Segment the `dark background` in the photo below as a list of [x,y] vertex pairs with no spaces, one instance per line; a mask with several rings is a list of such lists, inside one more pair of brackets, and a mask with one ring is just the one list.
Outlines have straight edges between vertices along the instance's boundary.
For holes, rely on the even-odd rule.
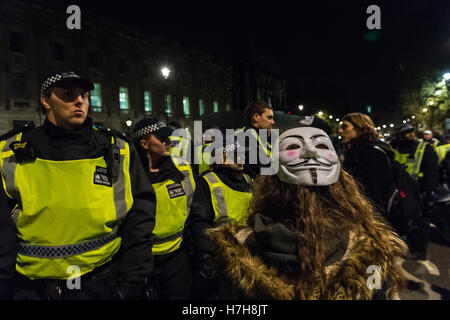
[[[262,52],[280,65],[283,75],[287,81],[287,109],[296,112],[298,104],[304,104],[306,114],[325,109],[339,116],[352,111],[365,111],[368,105],[372,106],[374,114],[380,118],[390,113],[388,118],[392,119],[399,92],[408,86],[408,78],[416,76],[423,67],[448,68],[449,52],[439,52],[438,48],[450,45],[450,0],[408,0],[374,1],[349,0],[343,1],[225,1],[221,0],[149,1],[70,1],[99,14],[110,16],[115,20],[135,25],[143,29],[234,61],[246,60],[255,51]],[[366,21],[370,15],[366,13],[367,6],[377,4],[381,10],[381,28],[378,41],[368,41],[363,38],[368,32]]]

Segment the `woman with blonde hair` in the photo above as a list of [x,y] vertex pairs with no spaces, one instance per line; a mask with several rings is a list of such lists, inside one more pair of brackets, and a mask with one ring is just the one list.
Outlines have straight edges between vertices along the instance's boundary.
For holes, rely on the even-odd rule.
[[348,113],[343,118],[339,133],[345,146],[343,168],[355,178],[362,188],[365,193],[374,203],[380,211],[384,211],[387,207],[388,199],[388,191],[393,179],[393,174],[390,159],[394,159],[394,154],[389,145],[380,141],[373,122],[369,116],[361,113]]
[[330,139],[325,132],[317,128],[303,127],[288,130],[279,137],[279,169],[277,175],[257,177],[250,204],[247,227],[240,229],[232,224],[209,230],[210,237],[216,249],[222,272],[220,290],[222,299],[277,299],[281,300],[302,299],[326,300],[343,299],[377,299],[394,298],[404,283],[401,273],[396,264],[396,258],[407,254],[407,246],[377,212],[374,206],[360,191],[352,176],[341,169],[339,161]]

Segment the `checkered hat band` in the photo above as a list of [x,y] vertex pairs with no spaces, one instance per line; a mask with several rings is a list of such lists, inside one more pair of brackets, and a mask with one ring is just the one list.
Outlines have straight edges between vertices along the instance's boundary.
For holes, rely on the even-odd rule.
[[160,126],[157,122],[156,124],[151,125],[140,129],[133,134],[133,138],[136,139],[140,138],[147,135],[148,134],[157,131],[164,126]]
[[232,152],[236,149],[236,145],[234,144],[229,144],[231,145],[226,145],[228,146],[221,147],[217,149],[217,153],[220,154]]
[[[43,93],[50,87],[54,84],[61,80],[63,77],[63,75],[61,74],[56,74],[49,77],[42,83],[41,88],[41,94]],[[72,72],[70,73],[65,73],[64,75],[64,79],[71,78],[78,79],[79,77],[78,75]]]
[[113,240],[118,237],[117,233],[112,233],[107,236],[103,238],[98,239],[77,244],[64,246],[44,246],[24,244],[24,243],[19,244],[18,253],[22,255],[41,258],[62,258],[70,256],[79,255],[86,252],[92,251],[101,247],[105,245]]

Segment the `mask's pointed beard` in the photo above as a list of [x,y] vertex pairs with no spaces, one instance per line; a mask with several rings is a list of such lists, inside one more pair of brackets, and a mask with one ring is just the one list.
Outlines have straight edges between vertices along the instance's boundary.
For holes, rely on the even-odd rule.
[[311,168],[310,171],[311,176],[314,184],[316,185],[317,183],[317,172],[316,168]]

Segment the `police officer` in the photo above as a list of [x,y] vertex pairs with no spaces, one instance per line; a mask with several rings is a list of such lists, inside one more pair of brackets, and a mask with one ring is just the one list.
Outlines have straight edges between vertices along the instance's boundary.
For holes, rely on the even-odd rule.
[[183,159],[170,156],[170,137],[173,130],[157,118],[144,118],[135,125],[133,132],[133,136],[136,147],[140,150],[141,160],[146,171],[148,178],[156,192],[157,205],[156,210],[156,224],[154,230],[155,239],[152,251],[155,258],[155,269],[152,280],[159,299],[164,300],[179,299],[189,299],[192,281],[191,266],[184,239],[185,223],[189,213],[195,188],[195,175],[190,164]]
[[211,299],[214,288],[214,281],[218,274],[218,267],[213,247],[205,231],[224,222],[232,222],[240,226],[245,226],[248,214],[247,210],[251,197],[251,186],[253,181],[247,174],[243,173],[245,149],[241,147],[236,139],[227,146],[225,137],[223,147],[213,150],[213,156],[220,155],[221,163],[213,163],[210,169],[202,174],[195,192],[191,211],[188,221],[194,244],[195,251],[194,258],[195,263],[194,270],[194,298],[203,299]]
[[430,235],[428,210],[427,203],[429,203],[433,197],[433,192],[439,184],[438,167],[438,159],[432,145],[422,140],[416,139],[414,128],[411,124],[406,124],[394,130],[398,139],[392,144],[395,154],[395,159],[401,164],[405,166],[409,174],[419,183],[424,202],[424,206],[422,216],[419,222],[419,226],[412,244],[412,258],[420,260],[425,260],[427,247]]
[[206,129],[202,136],[202,143],[195,151],[195,162],[198,168],[198,174],[200,175],[206,171],[210,169],[210,165],[212,164],[213,160],[211,156],[211,152],[213,148],[212,144],[215,140],[216,136],[223,136],[218,126],[214,125],[207,129]]
[[[146,281],[152,271],[152,258],[151,251],[155,209],[155,197],[153,189],[147,180],[134,147],[120,134],[109,131],[102,132],[93,128],[93,121],[88,115],[90,90],[95,89],[92,82],[79,76],[72,71],[51,73],[42,81],[40,100],[42,111],[46,116],[44,124],[38,128],[9,134],[0,144],[0,167],[3,183],[0,192],[0,235],[7,240],[0,245],[0,275],[2,281],[15,279],[14,299],[136,299],[145,297]],[[17,231],[11,236],[12,223]],[[68,278],[80,276],[77,281]]]
[[431,130],[425,130],[423,133],[423,140],[428,143],[430,143],[433,147],[436,152],[437,150],[437,146],[439,145],[440,141],[437,139],[433,137],[433,134]]
[[[249,152],[256,153],[257,157],[256,163],[252,163],[252,158],[248,152],[246,155],[246,163],[243,170],[253,178],[255,178],[261,174],[261,168],[270,165],[270,160],[272,155],[271,150],[271,145],[268,140],[271,134],[271,130],[274,124],[274,114],[272,109],[266,102],[260,101],[253,101],[246,106],[245,113],[246,117],[245,122],[245,126],[241,129],[237,130],[235,134],[241,134],[245,132],[248,137]],[[260,129],[267,130],[267,139],[262,139],[260,136]]]

